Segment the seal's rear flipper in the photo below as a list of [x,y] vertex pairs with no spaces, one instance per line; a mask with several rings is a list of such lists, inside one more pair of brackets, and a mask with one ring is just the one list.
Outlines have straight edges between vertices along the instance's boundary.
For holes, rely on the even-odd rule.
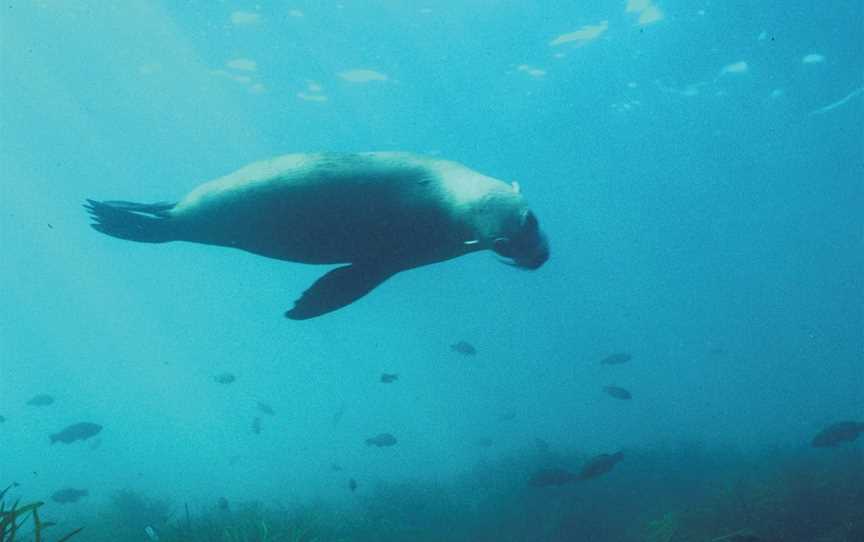
[[170,225],[169,211],[177,204],[171,203],[164,203],[144,204],[121,201],[107,201],[101,202],[88,199],[84,206],[90,214],[95,223],[90,225],[96,230],[111,236],[123,239],[144,242],[160,243],[177,239]]
[[365,295],[396,272],[389,270],[385,270],[380,267],[366,264],[352,264],[331,270],[320,278],[295,301],[294,307],[285,313],[286,317],[293,320],[303,320],[322,315],[348,305]]

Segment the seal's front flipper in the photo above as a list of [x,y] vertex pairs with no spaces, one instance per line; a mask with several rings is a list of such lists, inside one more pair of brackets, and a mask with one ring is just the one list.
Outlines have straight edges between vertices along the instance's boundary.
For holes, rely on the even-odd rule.
[[389,270],[385,270],[378,266],[359,264],[352,264],[331,270],[320,278],[295,301],[294,307],[285,313],[286,317],[293,320],[303,320],[322,315],[348,305],[368,293],[396,272]]

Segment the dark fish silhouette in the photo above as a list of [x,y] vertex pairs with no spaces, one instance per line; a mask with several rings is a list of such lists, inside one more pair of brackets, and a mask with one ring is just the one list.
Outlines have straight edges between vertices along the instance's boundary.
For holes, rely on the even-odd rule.
[[367,439],[365,440],[366,444],[370,446],[385,447],[389,447],[395,445],[397,442],[396,438],[391,434],[387,433],[383,433]]
[[356,481],[352,478],[349,480],[348,487],[351,492],[352,492],[356,491],[357,487],[358,486]]
[[50,435],[50,440],[51,444],[58,441],[65,443],[70,443],[79,440],[85,440],[97,434],[102,430],[102,426],[98,424],[87,422],[83,422],[68,426],[59,432],[54,434]]
[[258,434],[260,434],[262,429],[261,424],[261,418],[259,417],[255,417],[252,423],[252,429],[253,433]]
[[632,358],[631,354],[625,353],[616,353],[608,356],[601,360],[600,364],[606,364],[610,365],[621,364],[629,362]]
[[381,383],[391,383],[397,380],[398,380],[399,375],[398,374],[394,374],[382,373],[380,380]]
[[534,441],[536,449],[541,453],[545,453],[549,451],[550,447],[547,441],[538,437]]
[[510,410],[500,413],[498,416],[498,421],[510,421],[515,419],[517,415],[515,411]]
[[619,451],[613,454],[601,454],[591,459],[583,466],[578,475],[579,480],[584,480],[600,476],[611,471],[616,464],[623,459],[623,453]]
[[476,350],[474,346],[467,342],[463,340],[458,342],[449,346],[454,351],[463,355],[472,356],[476,354]]
[[59,503],[72,503],[76,502],[82,498],[88,496],[89,492],[85,490],[70,488],[57,491],[50,496],[52,500]]
[[232,383],[236,380],[236,376],[234,374],[226,372],[227,373],[222,373],[214,376],[214,381],[221,384],[228,384]]
[[603,389],[607,394],[617,399],[628,400],[632,398],[631,393],[627,390],[623,388],[615,386],[604,386]]
[[258,402],[257,405],[257,409],[263,413],[270,415],[275,415],[275,413],[271,406],[267,403],[262,402]]
[[531,477],[528,482],[529,485],[536,487],[560,486],[571,482],[577,479],[576,475],[564,469],[558,468],[548,468],[536,471]]
[[864,423],[849,421],[845,421],[833,424],[820,431],[813,439],[812,447],[833,447],[845,442],[850,442],[856,440],[861,433],[864,432]]
[[334,426],[339,424],[344,415],[346,411],[346,405],[343,401],[340,405],[336,411],[333,415],[332,419],[332,423]]
[[54,398],[50,395],[44,394],[39,394],[30,399],[26,404],[33,406],[46,406],[51,404],[54,402]]
[[229,501],[223,496],[218,499],[217,504],[217,509],[221,511],[226,512],[230,511]]
[[3,416],[0,416],[0,423],[4,423],[6,420],[7,419]]

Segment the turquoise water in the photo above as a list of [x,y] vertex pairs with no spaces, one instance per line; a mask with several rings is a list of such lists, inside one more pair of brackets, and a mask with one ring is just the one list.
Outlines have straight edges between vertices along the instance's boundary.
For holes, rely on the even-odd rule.
[[[778,531],[773,513],[763,510],[701,530],[715,537],[746,529],[766,540],[858,540],[864,528],[842,515],[862,502],[863,439],[821,450],[809,446],[816,433],[835,422],[864,419],[864,2],[832,2],[379,2],[6,2],[0,15],[0,279],[0,488],[17,481],[9,496],[47,501],[43,515],[95,534],[98,515],[122,489],[171,501],[178,519],[187,503],[195,517],[225,498],[233,509],[255,500],[275,510],[313,504],[340,512],[341,540],[364,539],[351,526],[362,524],[383,540],[646,540],[650,519],[677,513],[705,489],[731,483],[774,485],[777,470],[812,480],[799,507],[812,513],[806,535]],[[261,159],[293,152],[403,150],[454,160],[500,180],[517,181],[549,238],[552,257],[537,271],[513,270],[488,251],[401,273],[353,305],[314,320],[291,322],[281,314],[327,268],[270,260],[239,251],[187,243],[137,244],[104,236],[89,228],[83,200],[177,201],[199,184]],[[625,460],[588,484],[535,489],[526,483],[538,468],[578,469],[590,457],[624,450]],[[49,436],[76,422],[95,422],[104,428],[86,441],[49,444]],[[49,499],[64,488],[87,489],[88,496],[67,505]],[[384,432],[398,438],[393,447],[367,446],[365,440]],[[627,364],[601,365],[601,359],[621,351],[633,356]],[[609,396],[604,385],[631,391],[630,401]],[[470,342],[477,354],[462,355],[450,346]],[[39,393],[55,399],[50,405],[27,405]],[[138,525],[120,539],[147,540]],[[850,485],[838,495],[827,493],[839,479]],[[166,537],[174,519],[153,526]],[[382,384],[381,373],[397,373],[398,381]],[[226,372],[236,377],[230,384],[213,380]],[[830,500],[839,520],[820,508]],[[724,512],[707,496],[702,506]]]

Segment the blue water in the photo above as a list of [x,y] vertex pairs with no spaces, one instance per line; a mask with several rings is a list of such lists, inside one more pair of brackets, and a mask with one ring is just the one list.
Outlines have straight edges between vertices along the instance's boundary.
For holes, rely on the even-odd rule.
[[[538,437],[563,458],[625,450],[630,456],[597,483],[612,506],[650,463],[709,480],[713,463],[656,459],[693,445],[706,457],[739,457],[764,465],[781,456],[816,472],[828,465],[851,465],[842,478],[864,465],[862,439],[827,450],[811,450],[812,436],[831,423],[864,417],[864,2],[660,2],[591,1],[285,2],[5,2],[0,15],[0,232],[0,488],[17,481],[16,498],[45,500],[59,488],[85,488],[90,495],[75,504],[46,503],[44,514],[71,526],[87,525],[118,490],[130,489],[203,509],[222,497],[234,502],[324,503],[361,515],[374,504],[376,487],[477,488],[463,481],[482,468],[517,479],[511,459],[528,471],[550,465],[534,455]],[[187,243],[137,244],[100,235],[88,226],[84,198],[174,202],[200,183],[264,158],[292,152],[403,150],[450,158],[498,179],[518,182],[550,239],[552,258],[538,271],[513,271],[487,251],[399,274],[353,305],[317,319],[294,323],[281,315],[326,268],[267,260],[244,252]],[[574,532],[551,512],[580,497],[578,484],[529,497],[550,528],[514,540],[624,540],[621,535]],[[48,435],[80,420],[100,423],[104,431],[86,442],[49,445]],[[393,432],[399,444],[381,449],[364,445],[366,437]],[[602,393],[603,385],[620,385],[634,394],[626,403]],[[607,366],[598,361],[617,351],[634,356],[628,364]],[[462,356],[449,347],[462,339],[476,346],[476,356]],[[449,538],[422,521],[414,537]],[[56,401],[37,408],[25,402],[43,392]],[[519,516],[518,510],[489,507],[489,517]],[[659,499],[647,494],[630,504],[637,509]],[[392,385],[378,382],[381,372],[401,375]],[[238,377],[227,386],[212,376],[228,372]],[[273,406],[272,417],[255,409],[260,400]],[[623,518],[592,500],[599,515]],[[746,528],[762,533],[757,516]],[[412,511],[390,513],[391,524]]]

